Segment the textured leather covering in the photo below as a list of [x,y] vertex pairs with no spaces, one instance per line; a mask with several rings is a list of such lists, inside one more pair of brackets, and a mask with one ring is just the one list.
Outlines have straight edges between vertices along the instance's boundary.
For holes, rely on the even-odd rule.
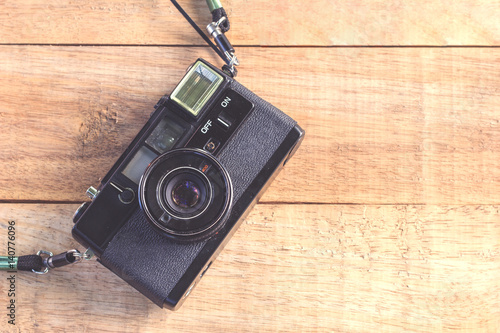
[[[161,307],[170,292],[189,267],[194,259],[204,246],[206,241],[183,244],[176,243],[163,237],[150,226],[139,208],[114,237],[100,258],[102,264],[126,281]],[[233,205],[235,204],[283,141],[286,136],[295,125],[295,121],[236,82],[232,82],[231,87],[254,104],[254,110],[221,151],[218,158],[228,171],[233,184]]]
[[278,148],[292,128],[295,126],[296,122],[288,116],[235,81],[231,87],[248,100],[254,102],[254,111],[248,117],[243,126],[241,126],[233,137],[219,154],[218,158],[227,170],[233,183],[234,204],[255,178],[272,155]]
[[176,243],[166,239],[153,229],[142,212],[139,208],[115,236],[101,257],[101,262],[108,268],[162,308],[163,301],[187,269],[192,260],[202,248],[207,241],[182,244]]

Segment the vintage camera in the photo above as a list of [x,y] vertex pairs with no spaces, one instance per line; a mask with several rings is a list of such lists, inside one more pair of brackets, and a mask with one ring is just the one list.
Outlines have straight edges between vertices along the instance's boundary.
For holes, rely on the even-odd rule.
[[297,149],[305,133],[290,117],[257,96],[230,77],[202,59],[198,59],[170,95],[161,98],[149,120],[105,177],[97,189],[91,187],[88,191],[93,201],[82,204],[75,214],[72,234],[76,240],[94,252],[100,262],[159,306],[174,310],[180,306],[271,182]]

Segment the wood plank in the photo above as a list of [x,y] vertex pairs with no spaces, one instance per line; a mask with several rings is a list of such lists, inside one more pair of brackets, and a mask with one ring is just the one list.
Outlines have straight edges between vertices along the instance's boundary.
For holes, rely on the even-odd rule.
[[[374,0],[353,3],[339,0],[325,0],[304,2],[279,0],[273,1],[255,0],[251,2],[240,0],[222,1],[228,12],[233,28],[228,35],[234,45],[451,45],[498,45],[500,41],[500,29],[497,18],[500,14],[500,5],[499,1],[481,0],[406,1],[392,0],[388,1]],[[83,0],[78,1],[8,0],[0,3],[0,20],[2,24],[0,43],[86,44],[205,45],[169,1],[139,1],[103,0],[99,1]],[[179,1],[185,9],[202,28],[212,20],[204,0],[196,1]]]
[[[16,327],[8,328],[5,315],[8,299],[6,273],[0,273],[0,306],[4,309],[0,325],[2,332],[32,331],[125,332],[200,332],[223,331],[246,332],[324,332],[328,331],[345,332],[401,331],[410,332],[438,332],[452,330],[482,332],[496,332],[500,330],[499,276],[500,272],[500,206],[462,206],[280,205],[258,204],[181,309],[173,313],[158,308],[95,261],[59,269],[44,276],[18,272],[16,276]],[[78,245],[70,236],[70,217],[77,204],[0,204],[0,252],[6,252],[7,220],[16,221],[16,250],[19,255],[45,249],[60,252]]]
[[[500,124],[499,55],[494,49],[474,48],[457,49],[387,48],[308,49],[298,48],[244,48],[241,53],[240,82],[296,119],[307,133],[302,147],[262,199],[266,202],[354,203],[497,204],[500,181]],[[98,183],[148,118],[154,104],[179,81],[188,65],[197,55],[216,61],[208,48],[144,47],[81,47],[3,46],[0,50],[0,133],[0,201],[26,200],[81,201],[87,187]]]

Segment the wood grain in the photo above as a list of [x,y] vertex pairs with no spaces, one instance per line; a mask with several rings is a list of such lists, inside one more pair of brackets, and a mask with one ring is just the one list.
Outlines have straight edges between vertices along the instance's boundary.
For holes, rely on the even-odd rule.
[[[241,62],[238,81],[291,116],[307,131],[305,141],[178,312],[163,311],[94,260],[41,275],[16,273],[17,326],[7,325],[8,273],[0,273],[0,327],[0,332],[429,332],[500,332],[500,55],[500,0],[339,1],[223,0],[233,27],[228,34]],[[201,57],[221,66],[215,56],[168,1],[81,0],[77,1],[0,0],[0,256],[7,252],[7,222],[16,221],[16,253],[23,256],[44,249],[59,253],[80,246],[71,237],[71,217],[88,185],[96,185],[147,120],[155,102],[174,87],[194,58]],[[179,1],[202,28],[211,20],[204,1]]]
[[[222,2],[227,11],[234,29],[228,34],[233,45],[305,45],[309,46],[358,45],[500,45],[500,30],[497,19],[500,14],[500,2],[496,0],[452,0],[434,1],[430,0],[408,1],[393,0],[389,1],[377,0],[351,2],[338,0],[302,1],[227,0]],[[57,44],[122,44],[159,45],[206,45],[168,0],[163,1],[81,0],[77,1],[7,0],[0,3],[0,43]],[[178,1],[201,27],[205,27],[212,20],[204,0],[191,1]]]
[[[296,119],[308,133],[302,147],[263,198],[264,202],[392,204],[396,203],[437,204],[499,204],[498,189],[500,185],[500,115],[497,108],[500,103],[500,58],[495,50],[478,48],[456,49],[398,49],[376,48],[352,49],[244,49],[241,56],[246,61],[240,71],[240,82]],[[0,198],[4,201],[29,200],[60,201],[82,201],[87,187],[98,183],[148,118],[156,101],[179,81],[192,59],[180,60],[187,54],[195,54],[215,61],[208,49],[149,47],[86,47],[0,46],[0,161]],[[281,59],[290,59],[284,69],[281,65]]]
[[[432,332],[455,330],[481,332],[497,332],[500,328],[499,272],[500,268],[500,206],[328,205],[281,205],[259,204],[251,214],[180,310],[172,313],[158,308],[95,261],[57,270],[43,277],[21,272],[17,273],[18,326],[19,331],[112,332],[184,332],[188,331],[281,332],[324,332],[328,331],[355,332],[389,331]],[[0,239],[6,239],[5,225],[8,220],[16,220],[18,253],[31,253],[41,248],[62,251],[77,245],[70,235],[70,217],[77,204],[0,204]],[[0,306],[6,304],[6,279],[0,279]],[[1,252],[5,250],[5,242],[1,242]]]

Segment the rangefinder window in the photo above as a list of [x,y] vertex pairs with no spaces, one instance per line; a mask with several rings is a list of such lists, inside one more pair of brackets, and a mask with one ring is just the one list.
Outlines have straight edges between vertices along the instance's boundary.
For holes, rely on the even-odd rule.
[[171,99],[177,103],[196,117],[200,112],[203,107],[212,96],[223,81],[223,77],[201,62],[197,62],[192,67],[171,94]]
[[164,117],[153,131],[146,141],[147,144],[160,153],[160,154],[172,149],[175,144],[184,132],[186,128],[180,124],[170,117]]

